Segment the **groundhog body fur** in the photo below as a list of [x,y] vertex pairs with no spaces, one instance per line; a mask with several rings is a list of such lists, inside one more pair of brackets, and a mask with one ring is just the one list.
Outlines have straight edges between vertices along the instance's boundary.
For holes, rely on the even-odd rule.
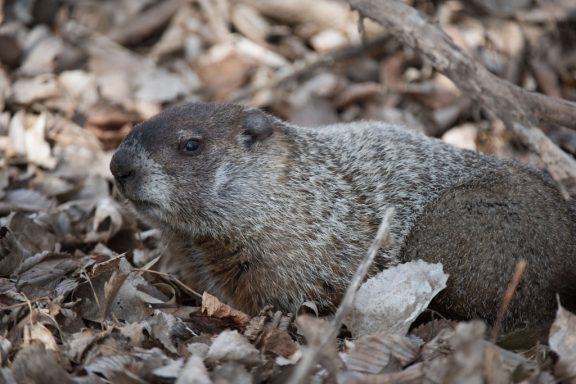
[[417,259],[441,263],[449,276],[448,287],[433,303],[440,309],[462,318],[479,318],[493,322],[517,261],[523,258],[528,263],[503,324],[505,329],[550,322],[557,307],[556,294],[568,307],[576,301],[574,283],[576,275],[576,215],[571,203],[565,201],[552,182],[535,169],[456,148],[439,141],[382,122],[361,122],[314,128],[297,127],[281,121],[258,110],[230,104],[192,103],[169,109],[137,126],[120,145],[110,165],[121,192],[129,199],[141,216],[163,231],[172,262],[187,284],[200,291],[208,291],[235,307],[253,314],[269,303],[284,311],[295,312],[304,301],[314,301],[322,312],[334,311],[373,239],[386,209],[393,206],[395,214],[391,227],[394,243],[379,252],[370,274],[401,262]]

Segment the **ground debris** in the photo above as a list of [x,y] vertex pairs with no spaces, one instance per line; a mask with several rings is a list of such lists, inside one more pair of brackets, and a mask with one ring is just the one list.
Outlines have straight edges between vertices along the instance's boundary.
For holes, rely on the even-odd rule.
[[[296,124],[310,126],[373,118],[402,125],[461,147],[515,159],[543,168],[543,162],[507,131],[501,121],[466,95],[410,48],[403,46],[385,29],[366,19],[359,30],[359,19],[345,2],[258,0],[181,1],[137,0],[6,0],[0,9],[0,383],[170,383],[185,384],[286,382],[310,349],[318,346],[330,323],[324,318],[283,313],[268,305],[255,316],[238,311],[209,292],[197,292],[181,283],[176,276],[157,270],[165,248],[157,230],[149,227],[117,196],[108,167],[112,152],[136,124],[167,107],[186,101],[232,101],[261,107]],[[413,323],[447,282],[440,266],[417,262],[398,265],[371,279],[358,291],[352,312],[338,338],[323,349],[310,382],[370,383],[543,383],[576,382],[576,319],[560,305],[546,345],[529,350],[507,350],[488,341],[484,323],[438,319]],[[533,2],[527,0],[419,1],[408,2],[435,20],[458,45],[496,75],[528,90],[576,101],[575,6],[572,0]],[[576,156],[576,130],[560,124],[541,123],[542,130],[565,151]],[[304,302],[307,312],[319,312],[314,302]]]

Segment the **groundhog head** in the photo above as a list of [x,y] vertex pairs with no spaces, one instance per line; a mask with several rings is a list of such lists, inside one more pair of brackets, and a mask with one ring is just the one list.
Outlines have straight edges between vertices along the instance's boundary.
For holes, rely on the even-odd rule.
[[[160,228],[166,226],[195,235],[209,235],[219,231],[226,232],[231,225],[238,222],[249,222],[252,217],[257,220],[257,204],[264,199],[260,179],[276,179],[278,167],[270,164],[274,157],[282,156],[273,143],[282,140],[281,122],[259,110],[235,105],[223,104],[191,103],[169,109],[136,126],[118,148],[111,161],[110,168],[120,191],[144,218]],[[235,220],[239,214],[244,220]]]

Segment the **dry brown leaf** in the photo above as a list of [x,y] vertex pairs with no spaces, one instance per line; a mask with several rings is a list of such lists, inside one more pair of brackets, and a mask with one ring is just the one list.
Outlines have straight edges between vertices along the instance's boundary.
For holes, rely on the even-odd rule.
[[191,355],[184,366],[180,372],[178,379],[176,380],[176,384],[210,384],[212,383],[205,365],[204,364],[202,358],[195,355]]
[[65,384],[74,383],[58,359],[58,353],[46,349],[43,343],[37,342],[31,344],[27,345],[20,349],[16,356],[12,365],[12,372],[15,378],[18,383],[57,383]]
[[139,43],[144,40],[152,36],[163,29],[177,11],[183,2],[180,0],[170,0],[155,4],[132,17],[124,23],[122,23],[108,33],[109,37],[120,44],[127,45]]
[[[500,355],[496,346],[491,344],[487,345],[483,339],[485,334],[486,328],[485,324],[478,320],[465,323],[459,323],[456,327],[453,336],[449,339],[449,343],[454,353],[448,357],[448,364],[443,381],[453,383],[473,384],[483,382],[487,371],[490,375],[492,383],[509,383],[512,372],[506,372],[503,368]],[[486,348],[493,348],[493,353],[487,353]]]
[[382,93],[382,86],[377,83],[363,83],[359,84],[355,84],[351,85],[338,95],[333,104],[338,108],[344,108],[352,104],[367,100],[373,98],[378,95]]
[[261,362],[261,358],[258,351],[245,337],[240,334],[236,330],[232,331],[226,330],[221,333],[214,339],[206,357],[207,360],[215,362],[220,361],[234,361],[246,364],[256,364]]
[[57,161],[52,155],[52,151],[46,139],[47,121],[47,113],[41,113],[31,127],[27,129],[25,138],[26,144],[26,155],[29,161],[47,169],[53,169],[56,167]]
[[185,77],[160,68],[157,68],[140,75],[135,85],[136,87],[135,97],[137,100],[152,103],[164,103],[176,100],[179,97],[189,95],[200,87],[200,82],[192,71],[189,72],[189,76]]
[[[152,287],[139,275],[131,273],[122,284],[113,301],[110,308],[110,315],[115,318],[130,322],[135,322],[148,317],[152,315],[154,311],[150,303],[158,304],[162,304],[166,303],[165,297],[159,292]],[[142,291],[146,287],[155,294],[155,297]]]
[[237,51],[246,61],[252,64],[258,64],[273,68],[284,68],[289,65],[285,58],[264,46],[255,43],[241,36],[234,36],[232,42],[234,47]]
[[214,296],[204,291],[202,298],[202,312],[209,316],[219,318],[230,318],[234,320],[239,326],[243,326],[250,320],[250,316],[225,304],[221,302]]
[[355,337],[377,333],[398,334],[405,335],[411,324],[428,306],[433,297],[446,287],[448,275],[444,273],[441,264],[432,264],[419,260],[397,265],[384,270],[366,281],[357,292],[353,308],[345,323]]
[[27,295],[30,300],[48,295],[52,295],[58,290],[62,290],[61,282],[65,276],[70,275],[81,269],[85,264],[87,260],[83,258],[77,258],[68,254],[47,252],[43,252],[33,257],[29,258],[22,264],[23,272],[20,272],[17,284],[18,289]]
[[86,235],[85,242],[103,242],[105,243],[118,233],[124,224],[122,209],[118,202],[115,201],[110,198],[104,198],[97,203],[92,229],[92,231]]
[[299,349],[298,345],[293,340],[290,335],[286,331],[275,328],[273,328],[264,333],[260,340],[259,346],[263,352],[269,352],[282,357],[289,358],[295,354]]
[[113,328],[108,328],[107,330],[101,331],[90,329],[84,329],[79,332],[73,333],[67,343],[67,347],[66,354],[71,361],[78,364],[82,362],[82,359],[85,353],[93,344],[106,337],[112,332]]
[[530,0],[472,0],[473,3],[489,12],[489,13],[500,16],[509,16],[525,8],[530,4]]
[[4,198],[5,202],[9,205],[11,211],[36,212],[40,211],[44,212],[48,211],[54,204],[43,194],[37,191],[29,189],[16,189],[7,191]]
[[559,360],[556,365],[555,370],[559,377],[564,378],[568,378],[568,382],[572,383],[576,383],[576,316],[565,309],[559,303],[559,306],[554,323],[553,323],[550,331],[549,340],[550,348],[559,355]]
[[233,46],[227,44],[212,47],[208,53],[200,58],[195,68],[199,77],[206,88],[213,96],[215,100],[221,100],[242,85],[246,80],[250,64],[237,51]]
[[[211,376],[214,384],[223,384],[227,383],[244,384],[253,384],[256,375],[254,375],[253,371],[249,371],[245,365],[234,362],[227,362],[214,368],[214,370]],[[266,381],[266,375],[262,379]],[[270,373],[269,375],[273,377]]]
[[53,73],[55,70],[55,64],[57,57],[63,51],[63,43],[61,38],[51,32],[48,26],[42,24],[37,26],[28,34],[24,48],[24,53],[23,62],[20,68],[24,75],[31,76],[47,73]]
[[125,370],[127,366],[138,363],[137,357],[126,354],[113,354],[113,355],[97,358],[92,361],[87,361],[84,368],[89,374],[99,374],[109,379],[113,377],[114,373],[120,371]]
[[117,257],[107,261],[95,264],[89,273],[82,273],[86,280],[78,287],[74,293],[76,298],[82,299],[80,305],[77,309],[80,316],[91,321],[100,322],[104,321],[110,313],[111,306],[120,288],[124,282],[130,269],[129,265],[123,257]]
[[434,110],[440,108],[445,108],[455,103],[462,95],[458,88],[454,84],[452,81],[442,74],[435,74],[432,79],[409,84],[405,85],[403,90],[408,94],[412,95],[420,102]]
[[422,342],[421,340],[404,336],[397,335],[377,334],[376,335],[364,336],[355,341],[351,349],[348,353],[343,355],[343,359],[348,369],[356,371],[374,374],[378,374],[391,367],[399,368],[404,367],[414,362],[418,356]]
[[[331,324],[326,319],[318,318],[308,315],[297,316],[296,323],[299,333],[304,335],[308,346],[303,347],[303,355],[302,359],[306,359],[307,353],[320,346],[331,328]],[[341,363],[336,348],[336,340],[330,342],[319,351],[320,355],[320,361],[325,368],[332,373],[336,373]]]
[[470,124],[465,124],[460,126],[454,127],[449,130],[442,135],[442,140],[450,144],[460,148],[476,151],[477,149],[476,141],[477,141],[479,134],[479,129],[476,125]]
[[148,338],[146,331],[145,332],[147,325],[143,322],[139,323],[128,323],[122,326],[118,326],[117,328],[121,335],[127,338],[129,342],[129,345],[137,347],[142,346],[143,344]]
[[231,10],[231,20],[235,28],[241,33],[248,38],[259,44],[266,44],[266,39],[270,31],[270,23],[253,7],[247,4],[237,3],[239,4],[234,4]]
[[243,3],[247,4],[258,10],[262,14],[274,18],[278,18],[286,22],[293,24],[299,23],[308,25],[310,29],[308,35],[314,34],[325,29],[334,29],[345,32],[350,32],[349,27],[350,23],[355,24],[355,16],[347,9],[347,5],[344,3],[333,2],[328,0],[317,0],[313,2],[309,2],[305,0],[295,0],[287,2],[280,0],[270,0],[266,1],[252,0],[244,0]]
[[408,367],[404,370],[396,372],[372,375],[353,372],[343,372],[339,374],[339,382],[342,382],[352,384],[418,384],[424,382],[428,382],[422,379],[430,379],[426,374],[426,368],[421,362]]
[[24,121],[25,115],[20,112],[14,116],[10,126],[10,137],[16,145],[16,153],[25,156],[28,161],[48,169],[54,169],[57,164],[57,159],[52,156],[52,151],[50,146],[46,140],[47,120],[47,114],[43,113],[36,117],[33,123],[28,128]]
[[168,364],[154,370],[153,375],[161,379],[177,379],[183,367],[184,362],[182,358],[170,361]]
[[22,245],[16,236],[12,233],[8,227],[2,226],[0,229],[0,276],[8,276],[18,269],[24,259],[30,257],[30,252]]
[[414,328],[410,331],[410,335],[417,337],[427,343],[434,339],[445,329],[452,331],[458,322],[450,320],[444,319],[435,319],[428,322],[420,325]]
[[24,336],[24,344],[29,345],[35,342],[39,342],[43,344],[46,350],[58,351],[57,343],[51,331],[46,328],[42,323],[36,322],[32,324],[25,324],[23,332]]
[[12,98],[16,103],[24,105],[29,105],[35,102],[57,97],[60,95],[60,89],[58,85],[58,82],[55,76],[51,74],[44,75],[38,76],[28,79],[22,79],[18,80],[13,84],[12,89],[13,91]]
[[32,253],[37,253],[55,250],[56,240],[54,235],[38,221],[32,219],[23,214],[17,213],[10,216],[6,225],[15,234],[27,249]]
[[0,335],[0,364],[4,364],[8,357],[12,349],[12,344],[9,340],[4,337]]
[[169,351],[173,353],[177,353],[177,350],[173,343],[172,338],[177,331],[176,328],[183,326],[182,322],[177,318],[172,315],[156,310],[151,318],[146,320],[145,323],[151,336],[161,342],[164,347]]
[[313,47],[317,52],[322,53],[326,53],[345,46],[349,44],[349,41],[344,33],[338,30],[334,29],[326,29],[310,37],[310,42]]
[[390,89],[395,90],[399,89],[403,84],[402,74],[404,70],[405,60],[405,55],[404,51],[400,50],[384,60],[380,64],[380,80],[384,85]]
[[[5,70],[0,68],[0,111],[3,111],[6,104],[6,101],[10,95],[10,80]],[[2,36],[0,33],[0,51],[2,51]],[[4,53],[3,51],[0,55],[0,62]],[[2,131],[0,128],[0,132]]]
[[14,31],[10,31],[5,28],[0,34],[0,61],[4,64],[10,67],[17,67],[20,63],[21,58],[22,54],[22,50],[18,40],[15,35]]
[[256,316],[251,318],[245,328],[244,335],[251,341],[255,341],[258,337],[264,330],[264,326],[269,316],[262,315],[260,316]]

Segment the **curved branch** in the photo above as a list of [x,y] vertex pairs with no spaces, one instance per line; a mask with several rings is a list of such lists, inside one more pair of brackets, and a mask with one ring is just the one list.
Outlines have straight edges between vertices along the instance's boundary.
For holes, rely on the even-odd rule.
[[415,9],[397,0],[349,0],[350,5],[359,12],[361,16],[372,19],[384,26],[403,43],[418,51],[439,71],[446,75],[465,93],[492,111],[520,138],[534,151],[540,155],[551,175],[565,187],[573,188],[576,184],[576,161],[553,143],[536,125],[537,120],[544,120],[572,128],[576,128],[576,103],[530,92],[494,75],[457,46],[444,31]]

